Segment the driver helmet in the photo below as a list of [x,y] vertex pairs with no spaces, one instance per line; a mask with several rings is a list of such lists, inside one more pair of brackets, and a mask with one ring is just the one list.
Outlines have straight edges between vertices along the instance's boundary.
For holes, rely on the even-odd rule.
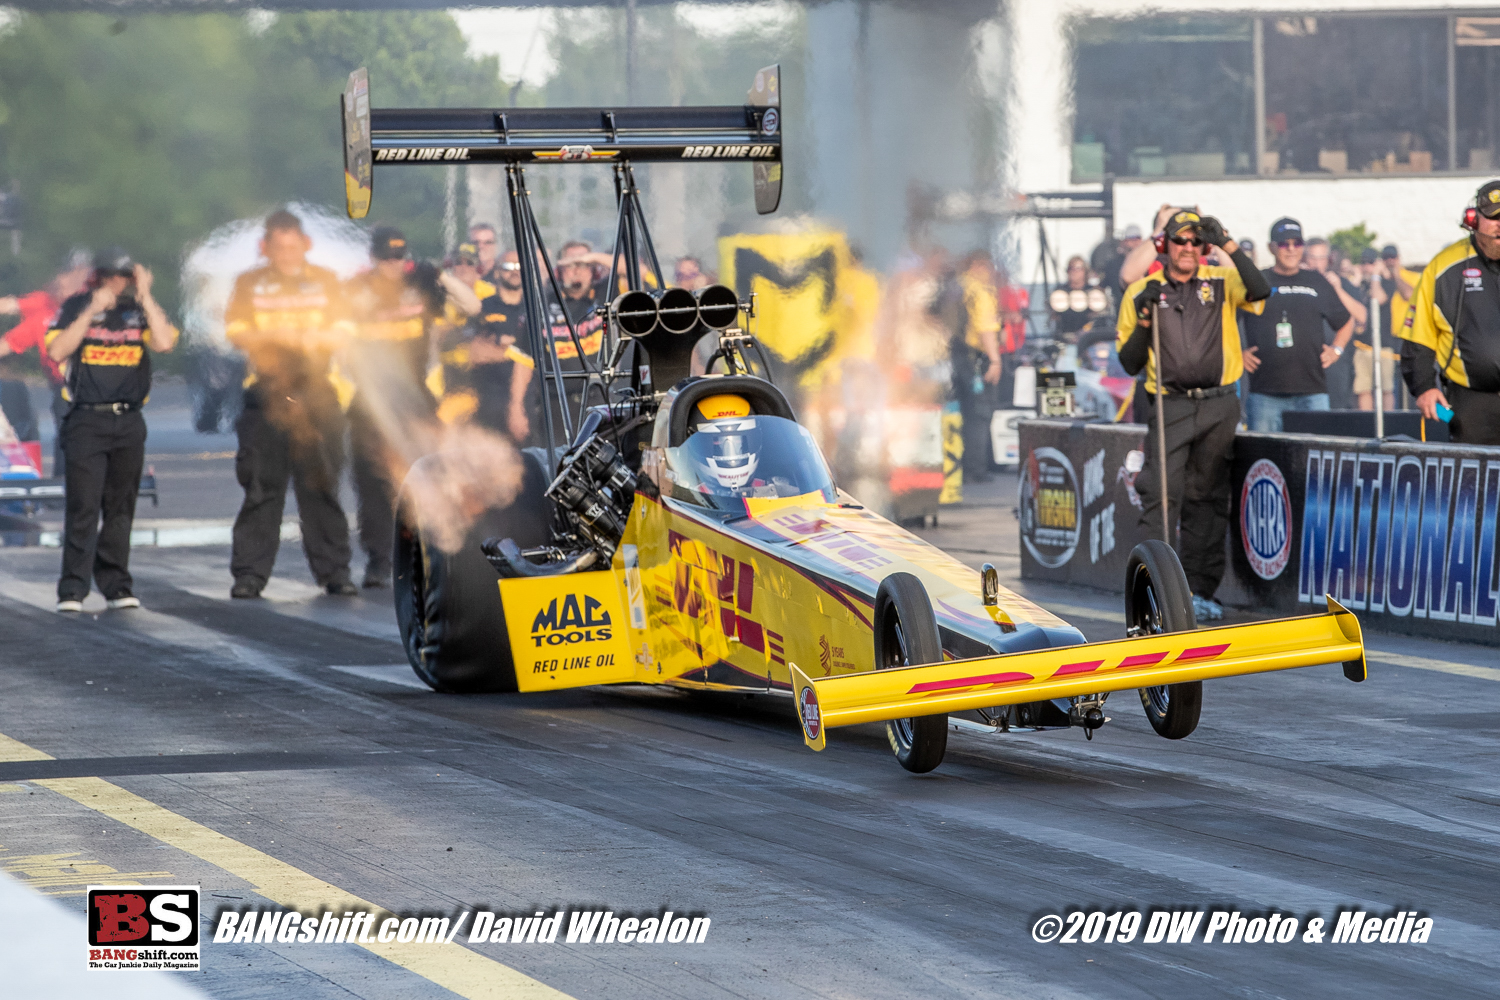
[[710,489],[716,487],[729,491],[736,491],[750,485],[759,463],[761,435],[749,403],[744,397],[732,394],[720,394],[707,397],[697,403],[691,426],[694,435],[702,435],[709,439],[696,449],[701,482]]

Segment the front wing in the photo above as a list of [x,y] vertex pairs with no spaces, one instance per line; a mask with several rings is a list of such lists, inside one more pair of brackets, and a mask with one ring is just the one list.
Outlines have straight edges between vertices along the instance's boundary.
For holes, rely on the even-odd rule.
[[1364,681],[1366,669],[1361,630],[1356,616],[1328,597],[1328,613],[1242,625],[1235,625],[933,664],[812,679],[794,664],[789,664],[805,741],[816,751],[825,748],[827,728],[896,719],[940,714],[1301,667],[1340,663],[1350,681]]

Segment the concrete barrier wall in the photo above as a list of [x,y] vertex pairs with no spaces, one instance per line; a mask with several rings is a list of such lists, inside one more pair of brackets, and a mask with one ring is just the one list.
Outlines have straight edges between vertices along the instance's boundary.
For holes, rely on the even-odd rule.
[[[1497,523],[1500,506],[1500,449],[1303,435],[1238,434],[1232,471],[1228,572],[1218,595],[1227,604],[1270,608],[1284,614],[1311,613],[1323,607],[1326,592],[1380,629],[1500,646]],[[1136,542],[1160,533],[1141,526],[1127,454],[1144,446],[1145,426],[1034,420],[1021,425],[1021,481],[1019,501],[1023,577],[1122,590],[1125,559]]]

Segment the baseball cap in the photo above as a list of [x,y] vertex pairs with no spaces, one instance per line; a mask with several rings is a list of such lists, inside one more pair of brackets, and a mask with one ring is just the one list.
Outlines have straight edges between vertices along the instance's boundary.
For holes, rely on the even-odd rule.
[[118,276],[133,277],[135,263],[127,252],[119,248],[111,248],[100,252],[95,256],[93,264],[96,273],[99,277]]
[[1361,264],[1372,264],[1377,262],[1379,258],[1377,251],[1372,247],[1367,247],[1361,252],[1360,261]]
[[1142,238],[1142,232],[1141,227],[1135,224],[1131,224],[1126,226],[1121,236],[1121,239],[1138,239]]
[[1196,229],[1201,221],[1200,216],[1195,212],[1188,210],[1182,210],[1172,215],[1165,227],[1165,233],[1169,238],[1189,229]]
[[1249,254],[1253,252],[1255,248],[1254,241],[1248,238],[1237,240],[1238,245],[1245,253]]
[[94,263],[94,256],[88,249],[81,247],[74,247],[69,250],[64,257],[60,270],[66,272],[92,267]]
[[449,259],[450,265],[457,264],[467,264],[473,266],[478,266],[479,260],[477,245],[471,242],[465,242],[458,245],[456,249]]
[[1500,217],[1500,179],[1486,183],[1477,192],[1476,202],[1479,212],[1490,219]]
[[1305,240],[1303,229],[1298,221],[1289,217],[1283,217],[1273,222],[1270,231],[1270,242],[1274,244],[1284,242],[1291,239]]
[[401,231],[393,227],[383,227],[375,228],[372,238],[371,257],[376,260],[402,260],[409,256],[407,242]]
[[1381,251],[1381,255],[1382,259],[1395,259],[1399,258],[1399,249],[1393,244],[1387,244]]

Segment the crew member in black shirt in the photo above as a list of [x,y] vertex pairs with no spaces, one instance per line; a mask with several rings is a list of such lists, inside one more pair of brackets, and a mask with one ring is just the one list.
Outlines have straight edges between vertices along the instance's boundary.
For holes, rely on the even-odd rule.
[[439,408],[439,416],[447,423],[470,421],[525,444],[529,434],[528,392],[535,366],[533,359],[518,345],[528,342],[518,257],[512,250],[497,261],[493,270],[500,281],[495,293],[482,300],[480,313],[462,329],[451,331],[442,349],[445,393]]
[[131,529],[142,470],[147,429],[141,410],[152,386],[149,348],[162,353],[173,349],[179,334],[151,293],[153,274],[118,250],[97,259],[91,288],[66,299],[45,339],[48,356],[66,366],[64,395],[69,406],[61,428],[65,469],[66,507],[57,611],[80,612],[93,580],[112,609],[140,607],[128,568]]
[[372,236],[373,269],[350,280],[346,286],[347,303],[355,333],[346,356],[357,390],[348,414],[361,546],[367,554],[364,587],[389,586],[394,537],[395,491],[413,460],[426,452],[435,444],[436,402],[427,385],[430,325],[444,312],[445,299],[452,299],[469,317],[479,313],[480,303],[472,288],[431,264],[411,265],[405,235],[391,227],[379,227]]
[[[1262,271],[1272,290],[1261,314],[1245,317],[1244,367],[1249,374],[1248,423],[1251,431],[1281,433],[1283,412],[1330,409],[1325,370],[1345,352],[1353,335],[1353,320],[1326,279],[1318,272],[1301,267],[1305,244],[1300,222],[1284,217],[1271,225],[1270,241],[1276,264]],[[1337,333],[1331,346],[1323,339],[1323,320]]]
[[[549,298],[547,315],[551,338],[551,350],[555,350],[560,369],[563,374],[584,372],[608,360],[599,358],[604,338],[604,318],[597,308],[610,302],[608,276],[603,274],[611,262],[610,256],[594,252],[588,242],[572,241],[562,246],[556,265],[562,299]],[[604,402],[597,390],[591,396],[585,392],[587,384],[582,378],[566,377],[563,386],[575,432],[584,406]],[[554,406],[553,423],[556,447],[565,447],[561,417]],[[540,445],[547,445],[541,419],[532,421],[533,440]],[[551,358],[536,358],[540,373],[551,373]],[[564,315],[573,322],[577,340],[575,345]]]
[[[1182,209],[1164,223],[1160,246],[1167,256],[1164,268],[1137,279],[1124,292],[1118,320],[1117,350],[1122,367],[1133,376],[1145,369],[1147,393],[1155,395],[1159,379],[1164,389],[1165,455],[1159,454],[1156,406],[1146,408],[1145,464],[1135,482],[1143,503],[1140,526],[1150,536],[1162,531],[1161,505],[1164,499],[1178,508],[1180,521],[1178,552],[1191,588],[1195,613],[1200,618],[1221,618],[1224,610],[1213,598],[1224,571],[1232,449],[1241,412],[1235,386],[1243,371],[1243,353],[1235,310],[1259,312],[1271,289],[1264,278],[1216,219]],[[1231,269],[1203,263],[1203,252],[1209,244],[1224,249],[1234,265]],[[1154,316],[1159,316],[1162,358],[1156,359],[1151,328]],[[1168,498],[1160,496],[1161,462],[1166,462]]]

